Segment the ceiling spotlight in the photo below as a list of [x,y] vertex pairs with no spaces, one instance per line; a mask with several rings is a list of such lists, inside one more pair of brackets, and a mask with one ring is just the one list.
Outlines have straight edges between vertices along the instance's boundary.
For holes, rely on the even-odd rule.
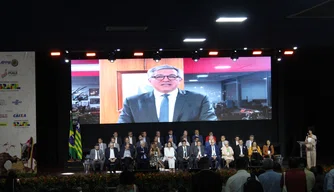
[[159,52],[155,53],[153,56],[153,60],[158,63],[161,59],[161,55],[160,57]]
[[186,38],[182,41],[185,42],[203,42],[207,40],[204,38]]
[[231,57],[231,58],[233,61],[237,61],[239,57],[236,50],[232,52]]
[[111,52],[108,57],[108,60],[112,63],[114,63],[116,59],[116,55],[115,52]]
[[198,62],[200,58],[199,53],[198,55],[197,51],[195,51],[192,57],[192,60],[196,62]]
[[262,51],[253,51],[253,55],[261,55],[262,53]]
[[202,49],[204,48],[199,48],[200,51],[204,50]]
[[246,18],[248,17],[221,17],[217,19],[216,22],[227,22],[231,23],[232,22],[242,22],[248,19]]
[[294,51],[284,51],[284,55],[293,55]]
[[244,46],[244,50],[247,50],[249,48],[245,47]]
[[283,56],[282,51],[280,50],[278,50],[276,54],[276,59],[277,61],[281,61]]
[[295,50],[297,50],[299,48],[295,46],[295,47],[292,48]]
[[65,57],[65,61],[64,59],[65,63],[69,63],[69,59],[66,59]]
[[161,49],[160,47],[159,51],[163,51],[162,47]]
[[69,63],[70,61],[70,57],[68,51],[65,51],[64,57],[64,61],[65,63]]

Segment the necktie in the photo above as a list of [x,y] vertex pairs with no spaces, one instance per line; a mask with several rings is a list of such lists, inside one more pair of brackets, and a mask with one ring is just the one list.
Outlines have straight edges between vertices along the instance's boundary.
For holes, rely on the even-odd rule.
[[169,122],[169,102],[168,98],[169,94],[166,94],[162,95],[163,97],[160,107],[160,111],[159,122]]

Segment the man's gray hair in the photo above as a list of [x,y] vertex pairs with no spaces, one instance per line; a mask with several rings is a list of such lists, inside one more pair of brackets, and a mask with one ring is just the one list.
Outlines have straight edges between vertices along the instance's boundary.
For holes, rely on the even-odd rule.
[[167,69],[171,69],[176,71],[177,72],[177,76],[181,77],[183,80],[183,71],[173,66],[167,65],[168,64],[164,65],[160,65],[152,68],[148,70],[147,74],[149,79],[150,78],[155,75],[153,74],[157,71]]
[[274,165],[274,164],[273,160],[269,158],[265,158],[263,161],[263,168],[266,170],[273,169]]

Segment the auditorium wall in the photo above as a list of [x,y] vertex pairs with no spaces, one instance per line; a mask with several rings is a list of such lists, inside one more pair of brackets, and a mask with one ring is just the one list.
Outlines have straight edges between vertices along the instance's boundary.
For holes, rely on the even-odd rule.
[[[36,115],[35,64],[35,52],[0,52],[0,123],[0,163],[5,163],[5,168],[10,170],[10,168],[28,171],[36,171],[36,165],[34,148],[36,148]],[[5,173],[5,170],[0,170],[0,175]]]

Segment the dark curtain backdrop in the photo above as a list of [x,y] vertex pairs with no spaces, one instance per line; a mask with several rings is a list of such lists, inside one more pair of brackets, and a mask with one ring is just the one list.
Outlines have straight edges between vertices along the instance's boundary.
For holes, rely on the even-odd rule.
[[[81,125],[83,148],[91,148],[96,142],[98,137],[102,137],[105,141],[109,141],[114,131],[118,131],[123,138],[128,130],[132,130],[136,136],[142,131],[147,131],[149,136],[153,136],[158,129],[164,135],[169,129],[173,129],[179,137],[186,128],[192,134],[194,129],[199,129],[203,135],[207,135],[210,130],[217,136],[224,134],[231,140],[235,135],[239,135],[245,140],[250,134],[254,134],[259,142],[269,139],[276,143],[280,143],[281,151],[285,157],[299,155],[299,148],[296,141],[305,139],[307,126],[315,126],[315,134],[319,137],[318,152],[318,158],[324,160],[333,160],[326,146],[331,146],[332,135],[328,134],[332,127],[331,121],[333,104],[332,81],[333,74],[330,68],[334,64],[331,54],[334,49],[300,49],[292,58],[284,59],[279,63],[273,62],[272,71],[273,121],[236,121],[188,123],[158,124],[88,125]],[[50,58],[49,53],[36,53],[37,131],[38,153],[38,172],[45,172],[63,169],[68,156],[69,112],[71,108],[71,80],[70,65],[63,63],[61,59]]]

